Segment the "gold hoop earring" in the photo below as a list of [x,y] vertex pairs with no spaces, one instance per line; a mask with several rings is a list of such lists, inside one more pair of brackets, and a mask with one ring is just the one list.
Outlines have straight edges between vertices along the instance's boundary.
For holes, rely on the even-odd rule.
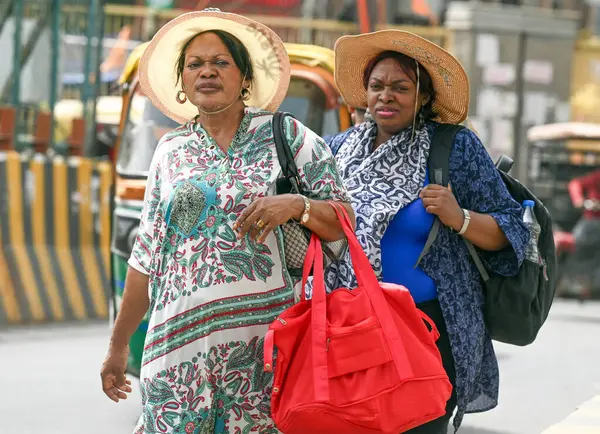
[[[176,101],[180,104],[185,104],[187,101],[187,96],[183,90],[181,90],[177,92],[176,97]],[[181,96],[183,93],[183,97]]]
[[240,92],[241,99],[244,101],[248,101],[250,99],[251,95],[249,88],[243,88]]

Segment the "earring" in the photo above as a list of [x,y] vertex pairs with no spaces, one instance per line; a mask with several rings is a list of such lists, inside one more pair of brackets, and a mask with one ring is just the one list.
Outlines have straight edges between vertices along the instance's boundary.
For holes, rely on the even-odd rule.
[[[177,92],[176,97],[176,101],[180,104],[185,104],[187,101],[187,97],[184,91],[182,90],[181,90]],[[181,96],[183,93],[183,97]]]
[[240,92],[241,99],[244,101],[248,101],[250,99],[251,93],[249,89],[250,88],[243,88]]

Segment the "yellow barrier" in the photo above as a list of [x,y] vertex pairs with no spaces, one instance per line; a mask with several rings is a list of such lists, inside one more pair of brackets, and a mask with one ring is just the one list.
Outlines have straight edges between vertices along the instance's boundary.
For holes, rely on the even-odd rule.
[[67,160],[60,158],[49,160],[39,155],[27,159],[15,152],[0,153],[0,324],[67,320],[71,319],[106,318],[108,314],[110,239],[110,200],[112,177],[112,169],[109,163],[103,162],[98,163],[88,159],[72,157]]

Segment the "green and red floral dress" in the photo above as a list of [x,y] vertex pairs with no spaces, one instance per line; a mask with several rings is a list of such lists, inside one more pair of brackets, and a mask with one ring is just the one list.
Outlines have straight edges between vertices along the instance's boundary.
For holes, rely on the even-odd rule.
[[[263,372],[263,338],[268,326],[280,312],[293,304],[295,281],[290,278],[283,263],[283,238],[280,229],[273,232],[262,245],[245,238],[238,240],[232,227],[241,212],[256,198],[274,194],[275,181],[281,174],[273,139],[272,114],[256,108],[248,108],[228,151],[224,153],[198,123],[190,122],[166,135],[159,143],[150,169],[139,233],[128,265],[149,276],[150,319],[144,351],[141,384],[143,412],[134,433],[214,434],[278,433],[270,416],[270,397],[273,374]],[[304,192],[313,199],[349,201],[332,156],[322,139],[297,121],[286,118],[286,134],[300,172]]]

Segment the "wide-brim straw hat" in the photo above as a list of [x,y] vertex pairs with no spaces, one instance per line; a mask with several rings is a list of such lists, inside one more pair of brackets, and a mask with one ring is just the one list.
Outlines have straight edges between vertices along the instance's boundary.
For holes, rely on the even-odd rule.
[[364,86],[363,79],[364,73],[370,61],[384,51],[396,51],[417,60],[427,71],[431,77],[436,94],[432,110],[438,115],[435,120],[446,123],[459,124],[465,120],[468,114],[470,94],[470,90],[468,76],[459,61],[447,51],[435,44],[413,33],[399,30],[390,29],[354,36],[344,36],[338,39],[335,45],[335,80],[339,90],[346,103],[352,107],[367,108],[367,92]]
[[188,41],[199,33],[211,30],[223,30],[235,36],[248,50],[253,68],[254,76],[251,87],[251,95],[245,104],[275,112],[281,104],[288,90],[290,79],[290,63],[284,44],[276,33],[264,25],[237,14],[225,13],[214,8],[180,15],[163,26],[156,34],[146,49],[140,61],[140,83],[143,91],[157,108],[167,116],[179,123],[185,123],[198,115],[198,110],[190,101],[180,105],[176,100],[176,95],[181,89],[181,82],[177,86],[176,65],[181,50]]

